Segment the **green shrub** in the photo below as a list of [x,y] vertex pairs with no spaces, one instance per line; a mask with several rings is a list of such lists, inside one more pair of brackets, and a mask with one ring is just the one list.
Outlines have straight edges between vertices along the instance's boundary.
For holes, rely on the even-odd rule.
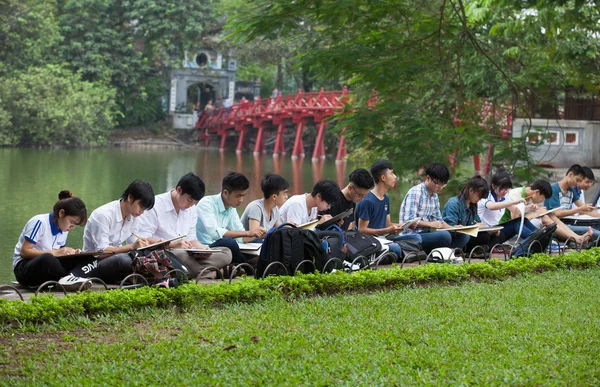
[[99,292],[85,292],[67,295],[63,299],[50,295],[33,296],[30,302],[0,299],[0,324],[7,325],[54,322],[60,319],[82,316],[92,317],[111,313],[130,312],[147,308],[169,308],[174,307],[186,310],[197,307],[208,307],[234,303],[249,303],[281,297],[290,300],[310,296],[400,288],[411,285],[422,285],[460,283],[466,280],[500,280],[520,274],[567,269],[588,269],[596,267],[600,261],[600,248],[583,252],[560,255],[537,254],[530,258],[522,258],[506,261],[493,259],[489,262],[458,265],[444,264],[429,264],[405,269],[395,268],[388,270],[365,270],[349,274],[341,272],[330,274],[315,273],[296,276],[269,277],[264,280],[247,279],[230,284],[226,282],[207,285],[188,283],[172,289],[146,287],[130,290],[115,290]]

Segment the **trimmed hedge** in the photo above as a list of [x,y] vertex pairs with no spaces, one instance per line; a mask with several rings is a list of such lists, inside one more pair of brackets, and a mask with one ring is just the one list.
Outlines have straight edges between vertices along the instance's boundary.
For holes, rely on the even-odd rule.
[[531,273],[564,269],[587,269],[595,267],[600,263],[600,249],[592,249],[585,252],[556,255],[537,254],[530,258],[522,258],[506,261],[493,259],[489,262],[458,265],[444,264],[430,264],[404,269],[397,268],[389,270],[365,270],[349,274],[341,272],[333,274],[309,274],[290,277],[269,277],[264,280],[247,279],[243,281],[205,285],[190,283],[171,289],[155,287],[146,287],[129,290],[114,290],[98,292],[85,292],[70,294],[60,299],[51,294],[32,297],[30,302],[0,299],[0,322],[1,326],[34,323],[51,323],[63,318],[71,318],[81,316],[92,318],[100,314],[132,311],[150,307],[166,308],[176,307],[184,310],[195,307],[208,307],[231,303],[249,303],[277,297],[282,297],[289,300],[304,296],[325,295],[355,291],[372,291],[418,285],[459,283],[470,280],[484,281],[501,280],[523,273]]

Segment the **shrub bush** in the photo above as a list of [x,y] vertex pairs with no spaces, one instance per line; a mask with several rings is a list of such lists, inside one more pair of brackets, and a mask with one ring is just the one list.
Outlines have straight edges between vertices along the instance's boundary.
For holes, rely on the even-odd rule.
[[247,279],[233,283],[204,284],[188,283],[172,289],[146,287],[129,290],[116,290],[70,294],[63,298],[47,295],[32,296],[31,302],[0,299],[0,324],[7,326],[22,324],[52,322],[62,318],[85,316],[92,318],[97,315],[120,312],[129,312],[146,308],[162,308],[175,307],[185,310],[196,307],[208,307],[240,302],[249,303],[277,297],[293,300],[301,297],[333,294],[356,291],[373,291],[396,288],[437,284],[461,283],[466,280],[500,280],[520,274],[565,269],[587,269],[596,267],[600,261],[600,249],[593,249],[588,251],[563,255],[553,255],[537,254],[530,258],[522,258],[506,261],[493,260],[489,262],[458,265],[444,264],[430,264],[404,269],[396,268],[389,270],[365,270],[349,274],[341,272],[330,274],[315,273],[296,276],[269,277],[264,280]]

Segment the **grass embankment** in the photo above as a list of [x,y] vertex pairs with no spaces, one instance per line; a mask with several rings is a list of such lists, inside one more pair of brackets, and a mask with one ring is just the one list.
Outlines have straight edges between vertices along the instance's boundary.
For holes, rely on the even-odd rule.
[[0,383],[4,385],[190,385],[413,385],[417,384],[540,385],[598,385],[600,381],[600,268],[577,271],[563,270],[538,274],[524,274],[508,281],[492,283],[466,283],[461,286],[443,286],[417,287],[364,294],[303,298],[290,302],[282,298],[274,298],[252,304],[232,304],[217,308],[195,308],[186,314],[172,308],[162,309],[150,308],[133,312],[101,315],[94,321],[84,319],[37,327],[37,333],[10,333],[0,336]]

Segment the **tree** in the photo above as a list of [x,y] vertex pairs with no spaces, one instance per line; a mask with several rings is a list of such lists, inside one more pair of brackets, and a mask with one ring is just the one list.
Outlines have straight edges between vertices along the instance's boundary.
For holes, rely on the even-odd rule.
[[119,120],[122,125],[138,125],[158,120],[165,115],[160,99],[167,94],[168,80],[164,71],[167,64],[177,66],[182,62],[186,51],[202,46],[202,40],[205,29],[215,25],[214,8],[215,0],[172,1],[168,0],[58,0],[58,21],[64,41],[60,48],[60,59],[68,64],[70,68],[82,74],[84,80],[95,82],[100,81],[111,84],[117,91],[117,101],[122,113]]
[[345,113],[339,116],[338,129],[344,128],[351,147],[362,148],[359,158],[392,158],[399,169],[414,170],[432,161],[448,161],[448,156],[457,160],[481,153],[488,144],[497,145],[497,156],[508,159],[518,172],[529,172],[531,166],[526,143],[521,140],[503,140],[498,128],[482,126],[481,111],[486,102],[505,106],[515,98],[516,108],[522,108],[522,96],[529,93],[544,98],[540,91],[548,89],[557,90],[573,82],[597,88],[598,82],[598,9],[593,1],[520,1],[454,0],[374,2],[367,0],[257,0],[249,12],[235,17],[232,22],[237,37],[246,40],[293,37],[301,42],[296,59],[302,67],[325,79],[342,79],[352,87],[355,96]]
[[21,146],[46,145],[88,146],[104,143],[109,130],[113,128],[115,112],[115,90],[105,86],[98,82],[94,84],[81,80],[80,76],[67,69],[52,65],[39,68],[32,68],[7,78],[0,78],[0,144]]

